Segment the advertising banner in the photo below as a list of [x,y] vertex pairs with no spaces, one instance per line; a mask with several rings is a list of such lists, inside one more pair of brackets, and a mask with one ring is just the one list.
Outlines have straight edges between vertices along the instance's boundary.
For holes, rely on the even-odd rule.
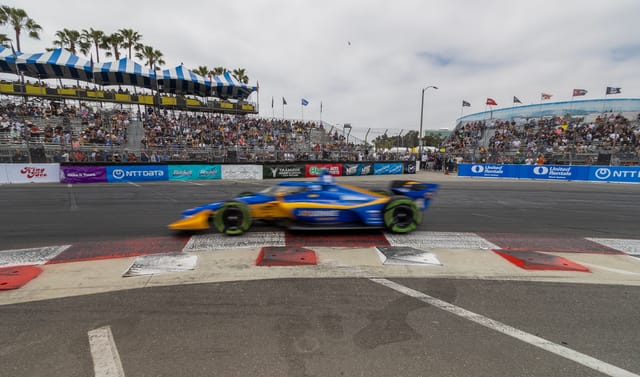
[[370,163],[360,163],[356,164],[343,164],[343,176],[358,176],[369,175],[373,174],[373,165]]
[[16,164],[3,164],[1,169],[5,170],[6,178],[6,182],[13,183],[45,183],[60,182],[60,164],[38,164],[18,163]]
[[151,181],[164,181],[168,180],[168,169],[166,165],[149,165],[131,166],[126,165],[122,166],[107,166],[107,182],[128,182]]
[[327,170],[330,175],[335,176],[342,176],[343,173],[342,164],[307,164],[305,168],[306,177],[317,177],[321,174],[323,170]]
[[293,178],[304,178],[306,174],[305,165],[263,165],[263,177],[266,179],[271,179],[278,178],[282,179]]
[[518,165],[509,165],[487,164],[458,164],[458,175],[461,176],[479,177],[488,178],[518,178],[520,177]]
[[221,165],[222,169],[221,179],[236,179],[240,180],[245,179],[256,179],[261,180],[263,177],[263,171],[262,166],[258,165]]
[[415,161],[409,161],[404,163],[404,174],[416,174],[417,168],[417,162]]
[[102,183],[107,182],[107,170],[105,166],[60,166],[60,182],[65,183],[73,184],[80,183]]
[[399,162],[400,163],[374,163],[374,175],[384,175],[403,174],[403,163]]
[[9,181],[5,164],[0,164],[0,184],[7,183],[9,183]]
[[640,183],[640,167],[622,166],[593,166],[589,168],[588,178],[590,181],[603,182],[634,183]]
[[168,165],[168,180],[210,180],[221,179],[222,175],[221,165]]
[[588,180],[589,166],[567,166],[545,165],[517,165],[520,172],[519,174],[519,178],[528,179],[562,180],[570,181],[579,180]]

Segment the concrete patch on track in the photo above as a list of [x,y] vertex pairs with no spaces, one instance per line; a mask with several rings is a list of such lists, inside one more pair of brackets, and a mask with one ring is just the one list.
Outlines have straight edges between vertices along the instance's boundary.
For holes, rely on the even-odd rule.
[[264,246],[285,246],[285,237],[284,232],[250,232],[242,235],[234,237],[219,233],[192,236],[183,249],[183,251],[188,252],[245,248],[260,248]]
[[473,233],[455,232],[441,232],[419,231],[415,231],[408,234],[386,234],[386,238],[391,246],[410,246],[418,249],[429,250],[442,248],[451,249],[496,249],[500,247]]
[[173,272],[181,272],[195,269],[197,265],[198,256],[184,253],[170,253],[166,254],[158,254],[142,256],[136,258],[131,266],[123,275],[123,277],[128,277],[150,275],[154,275]]
[[26,265],[40,265],[46,263],[57,256],[64,251],[68,249],[71,245],[63,245],[59,246],[51,246],[35,248],[19,249],[0,251],[0,267],[4,267]]

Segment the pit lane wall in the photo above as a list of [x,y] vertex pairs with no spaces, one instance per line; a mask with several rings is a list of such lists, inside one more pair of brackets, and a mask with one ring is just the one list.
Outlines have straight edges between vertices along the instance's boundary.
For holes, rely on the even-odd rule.
[[640,183],[640,167],[634,166],[576,166],[554,165],[512,165],[506,164],[502,165],[498,164],[458,164],[458,176],[462,176],[478,178],[530,179],[535,180],[574,181],[626,183]]
[[256,165],[252,164],[133,164],[111,165],[89,164],[30,164],[26,163],[16,164],[0,164],[0,183],[51,183],[56,182],[72,184],[85,183],[137,182],[153,181],[196,180],[223,180],[309,178],[316,177],[326,170],[333,176],[356,176],[377,175],[416,174],[416,166],[415,161],[402,162],[330,163],[301,163]]

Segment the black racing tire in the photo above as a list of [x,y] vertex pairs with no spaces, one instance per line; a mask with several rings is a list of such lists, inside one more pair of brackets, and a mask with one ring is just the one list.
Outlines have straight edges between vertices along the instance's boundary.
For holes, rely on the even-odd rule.
[[416,229],[421,222],[422,218],[422,214],[414,202],[410,198],[403,196],[393,196],[386,206],[383,212],[384,225],[388,231],[395,233],[408,233]]
[[246,204],[238,201],[230,201],[223,204],[215,213],[213,220],[213,224],[216,230],[227,235],[241,235],[251,227],[252,221],[250,212]]

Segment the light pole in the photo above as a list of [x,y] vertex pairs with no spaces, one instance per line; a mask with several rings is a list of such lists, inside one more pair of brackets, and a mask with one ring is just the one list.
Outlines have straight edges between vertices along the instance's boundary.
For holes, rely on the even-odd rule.
[[434,86],[428,86],[422,89],[421,109],[420,124],[420,127],[418,139],[418,143],[419,147],[418,152],[418,164],[420,164],[422,156],[423,139],[422,135],[423,131],[423,117],[424,103],[424,99],[425,91],[430,88],[436,89],[437,91],[438,87]]

